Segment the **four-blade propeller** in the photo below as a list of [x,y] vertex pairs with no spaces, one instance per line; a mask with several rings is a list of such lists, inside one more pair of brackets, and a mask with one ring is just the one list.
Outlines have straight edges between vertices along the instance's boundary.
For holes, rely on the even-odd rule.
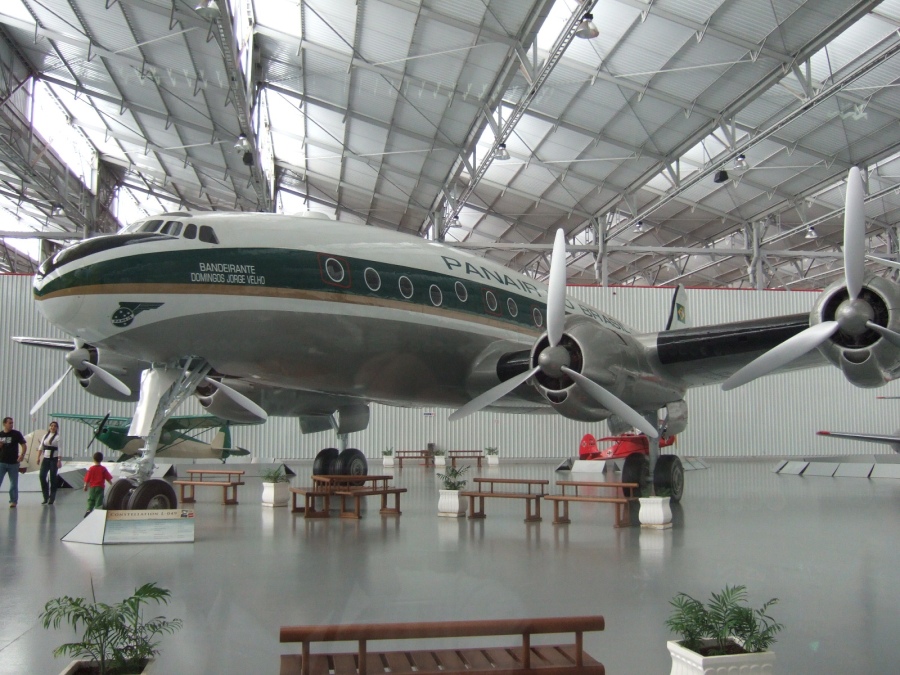
[[601,405],[650,437],[658,437],[657,429],[638,412],[605,388],[570,368],[570,356],[565,347],[560,344],[565,330],[566,250],[563,230],[559,229],[556,234],[551,261],[547,306],[547,336],[549,344],[538,356],[538,365],[527,371],[505,381],[480,395],[449,416],[450,421],[458,420],[484,408],[501,398],[540,372],[557,379],[564,374],[573,380],[576,386]]
[[849,335],[859,335],[870,328],[894,345],[900,348],[900,334],[873,322],[871,308],[868,303],[859,297],[862,290],[865,273],[865,209],[863,184],[860,170],[856,167],[851,167],[847,179],[843,245],[845,284],[849,297],[838,309],[835,320],[823,322],[813,325],[765,353],[739,370],[722,384],[722,389],[728,391],[776,370],[823,344],[839,330]]

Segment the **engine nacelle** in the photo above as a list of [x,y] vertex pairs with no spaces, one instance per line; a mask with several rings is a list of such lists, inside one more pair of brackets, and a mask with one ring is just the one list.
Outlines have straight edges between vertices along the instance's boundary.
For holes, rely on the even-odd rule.
[[[840,329],[818,348],[831,363],[840,368],[847,380],[856,386],[865,388],[878,387],[900,376],[900,350],[877,333],[863,326],[850,326],[855,330]],[[877,324],[900,333],[900,286],[890,280],[875,276],[867,276],[859,297],[855,302],[854,312]],[[838,319],[850,306],[848,290],[842,281],[827,288],[817,302],[811,313],[810,325]]]
[[[644,360],[644,348],[631,336],[614,331],[586,317],[569,315],[559,346],[568,352],[569,368],[583,375],[631,405],[639,405],[641,411],[652,413],[670,401],[681,399],[684,393],[674,389],[664,382],[646,377],[652,370]],[[589,422],[607,419],[611,413],[600,405],[566,375],[556,378],[542,371],[534,376],[537,390],[559,414],[571,419]],[[550,344],[545,334],[532,348],[531,361],[534,366],[538,363],[538,357]]]
[[[208,413],[231,422],[249,424],[254,424],[262,421],[257,415],[227,396],[223,391],[208,384],[202,384],[196,388],[195,393],[200,404]],[[247,397],[256,402],[253,396]],[[227,384],[232,387],[232,382]],[[239,393],[246,394],[243,390]]]
[[91,394],[102,398],[120,401],[138,401],[142,371],[149,367],[148,363],[126,356],[121,355],[108,351],[100,350],[90,345],[84,345],[84,349],[88,352],[90,362],[104,369],[128,386],[131,392],[130,396],[125,396],[113,389],[99,378],[89,369],[76,369],[74,373],[80,385]]
[[681,433],[686,429],[688,421],[688,406],[685,400],[680,400],[665,405],[666,415],[661,426],[663,436],[667,437],[671,437]]

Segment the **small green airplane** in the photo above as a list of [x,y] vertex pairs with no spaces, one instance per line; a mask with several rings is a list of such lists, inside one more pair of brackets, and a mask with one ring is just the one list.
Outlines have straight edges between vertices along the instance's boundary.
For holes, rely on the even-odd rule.
[[[164,425],[157,454],[161,457],[176,458],[215,458],[223,461],[232,456],[245,456],[251,454],[248,450],[238,447],[232,447],[231,436],[232,423],[217,416],[205,415],[193,416],[172,416]],[[94,432],[93,437],[111,449],[119,452],[126,456],[137,454],[143,446],[144,442],[142,438],[128,435],[131,417],[123,417],[54,413],[51,418],[62,420],[76,420],[93,428]],[[218,427],[218,432],[209,444],[198,439],[199,435],[208,430]]]

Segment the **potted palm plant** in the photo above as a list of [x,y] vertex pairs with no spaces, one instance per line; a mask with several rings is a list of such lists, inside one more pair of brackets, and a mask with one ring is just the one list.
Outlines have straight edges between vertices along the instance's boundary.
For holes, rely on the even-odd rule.
[[701,675],[706,673],[747,672],[770,674],[774,672],[775,654],[768,649],[783,626],[768,615],[768,609],[778,601],[774,597],[757,610],[747,606],[746,586],[726,586],[722,592],[713,594],[706,605],[684,593],[679,593],[670,602],[674,609],[666,623],[669,629],[680,635],[680,640],[667,642],[672,661],[671,675]]
[[287,506],[290,496],[289,488],[290,478],[283,470],[282,466],[279,466],[264,470],[261,475],[263,488],[262,497],[262,505],[270,507],[282,507]]
[[489,466],[495,466],[499,464],[499,452],[497,447],[493,446],[485,447],[485,454],[487,458],[487,462]]
[[642,528],[663,529],[672,528],[671,492],[669,488],[660,487],[655,490],[655,494],[651,494],[649,488],[644,491],[639,499],[639,508],[638,517]]
[[445,451],[437,448],[433,449],[434,462],[435,466],[446,466],[446,462]]
[[393,446],[382,451],[383,461],[383,467],[394,467]]
[[55,656],[67,655],[76,659],[60,675],[119,675],[143,673],[148,664],[159,652],[157,638],[165,633],[173,633],[182,627],[181,619],[168,620],[160,615],[146,620],[143,607],[150,603],[167,604],[170,592],[152,582],[137,588],[133,595],[116,604],[98,603],[91,581],[91,599],[65,596],[49,600],[40,616],[43,627],[58,629],[63,622],[69,624],[75,632],[81,632],[80,641],[61,644],[54,652]]
[[436,474],[440,480],[442,487],[439,492],[438,515],[446,517],[464,517],[467,509],[467,498],[460,495],[460,492],[467,482],[461,478],[469,470],[469,464],[458,467],[449,467],[444,474]]

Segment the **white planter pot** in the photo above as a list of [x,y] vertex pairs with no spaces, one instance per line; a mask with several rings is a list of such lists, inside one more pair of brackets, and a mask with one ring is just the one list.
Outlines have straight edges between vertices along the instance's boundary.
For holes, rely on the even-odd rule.
[[383,466],[386,467],[394,467],[394,457],[392,456],[383,456]]
[[283,507],[287,506],[290,496],[289,488],[291,484],[284,482],[273,483],[269,482],[263,482],[262,505],[272,507]]
[[446,456],[440,455],[442,456],[435,456],[434,459],[434,464],[437,468],[439,466],[441,467],[445,467],[446,465]]
[[[667,645],[672,659],[672,669],[670,675],[729,675],[736,673],[743,675],[774,675],[775,653],[770,651],[757,653],[717,656],[704,656],[683,647],[676,641],[668,641]],[[703,640],[704,644],[712,643],[712,640]]]
[[460,490],[449,490],[439,489],[438,516],[458,518],[465,516],[467,510],[468,498],[460,496]]
[[[84,665],[98,664],[96,661],[88,660],[74,660],[68,664],[64,670],[59,675],[71,675],[77,672]],[[143,671],[137,672],[133,675],[149,675],[152,671],[153,659],[148,661],[148,662]]]
[[497,455],[487,455],[487,462],[489,466],[495,466],[499,465],[499,456]]
[[648,497],[644,498],[639,498],[640,507],[639,512],[639,520],[642,527],[647,527],[657,529],[667,529],[672,527],[672,515],[669,497]]

